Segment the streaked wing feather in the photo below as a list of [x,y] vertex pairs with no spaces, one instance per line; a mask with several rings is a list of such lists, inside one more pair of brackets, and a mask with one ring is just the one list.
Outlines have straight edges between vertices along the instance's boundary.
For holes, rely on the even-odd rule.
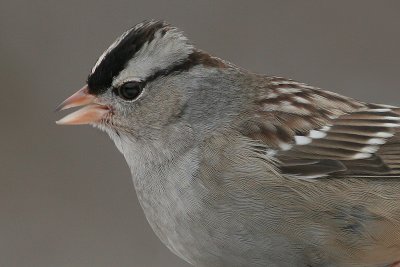
[[246,135],[263,143],[270,149],[267,154],[272,155],[278,160],[282,173],[296,176],[300,178],[316,178],[330,176],[353,176],[372,177],[381,176],[386,177],[400,175],[400,108],[385,105],[371,104],[366,104],[356,100],[290,80],[279,78],[272,78],[270,82],[270,89],[267,93],[260,96],[259,105],[254,121],[249,122],[244,131]]

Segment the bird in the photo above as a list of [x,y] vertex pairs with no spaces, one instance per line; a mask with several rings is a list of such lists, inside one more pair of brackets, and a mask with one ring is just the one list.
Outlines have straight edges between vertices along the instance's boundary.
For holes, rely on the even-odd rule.
[[113,42],[98,59],[89,73],[86,84],[77,92],[60,104],[57,110],[81,107],[55,123],[62,125],[91,125],[108,134],[124,157],[129,167],[138,199],[149,224],[162,243],[178,256],[193,266],[208,267],[226,266],[233,267],[285,266],[314,267],[379,267],[400,266],[400,107],[365,102],[287,78],[254,73],[197,48],[182,31],[164,21],[149,20],[140,23],[125,32]]

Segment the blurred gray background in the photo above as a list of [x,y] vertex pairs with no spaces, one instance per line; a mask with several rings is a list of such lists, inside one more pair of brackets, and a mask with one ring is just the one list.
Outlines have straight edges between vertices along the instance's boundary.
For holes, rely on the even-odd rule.
[[198,47],[256,72],[288,77],[367,101],[400,105],[399,73],[400,69],[400,1],[337,1],[266,1],[190,0],[146,1],[125,0],[103,1],[86,0],[55,1],[19,0],[10,1],[0,0],[0,109],[1,119],[0,158],[0,267],[126,267],[189,266],[163,247],[148,225],[137,200],[128,169],[123,158],[105,134],[87,126],[71,127],[56,126],[54,122],[63,115],[52,112],[56,105],[82,86],[92,65],[105,48],[124,30],[145,19],[164,19],[181,28]]

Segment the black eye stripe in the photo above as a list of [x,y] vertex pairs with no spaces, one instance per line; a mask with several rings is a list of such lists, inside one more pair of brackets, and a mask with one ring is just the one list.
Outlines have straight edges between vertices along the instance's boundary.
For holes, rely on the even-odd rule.
[[166,76],[176,74],[183,72],[188,71],[195,66],[202,65],[206,67],[215,67],[224,68],[228,66],[225,63],[219,59],[213,58],[208,54],[198,50],[193,50],[192,54],[189,54],[187,58],[181,62],[173,65],[165,69],[157,71],[150,76],[146,78],[146,83],[149,83],[162,76]]
[[[214,58],[207,54],[197,50],[194,50],[185,60],[177,64],[171,66],[163,70],[159,70],[142,81],[130,81],[123,84],[113,89],[113,92],[117,95],[126,100],[132,100],[138,97],[142,92],[144,87],[148,84],[160,77],[165,76],[177,74],[181,72],[187,71],[194,67],[198,65],[202,65],[206,67],[211,67],[226,68],[227,66],[224,62],[218,59]],[[123,87],[128,85],[132,87],[134,85],[139,87],[140,92],[134,98],[132,92],[131,96],[128,96],[127,91],[122,91]]]

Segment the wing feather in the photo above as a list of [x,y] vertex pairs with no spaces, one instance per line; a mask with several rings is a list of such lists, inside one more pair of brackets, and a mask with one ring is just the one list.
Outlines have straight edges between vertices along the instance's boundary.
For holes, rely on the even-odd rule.
[[400,108],[391,106],[375,104],[367,104],[356,100],[290,80],[282,78],[271,78],[269,86],[269,91],[260,95],[260,99],[257,103],[258,108],[253,120],[245,127],[243,133],[251,138],[259,141],[268,147],[268,154],[273,155],[279,164],[282,173],[303,178],[315,178],[331,176],[338,177],[342,176],[385,177],[400,175]]

